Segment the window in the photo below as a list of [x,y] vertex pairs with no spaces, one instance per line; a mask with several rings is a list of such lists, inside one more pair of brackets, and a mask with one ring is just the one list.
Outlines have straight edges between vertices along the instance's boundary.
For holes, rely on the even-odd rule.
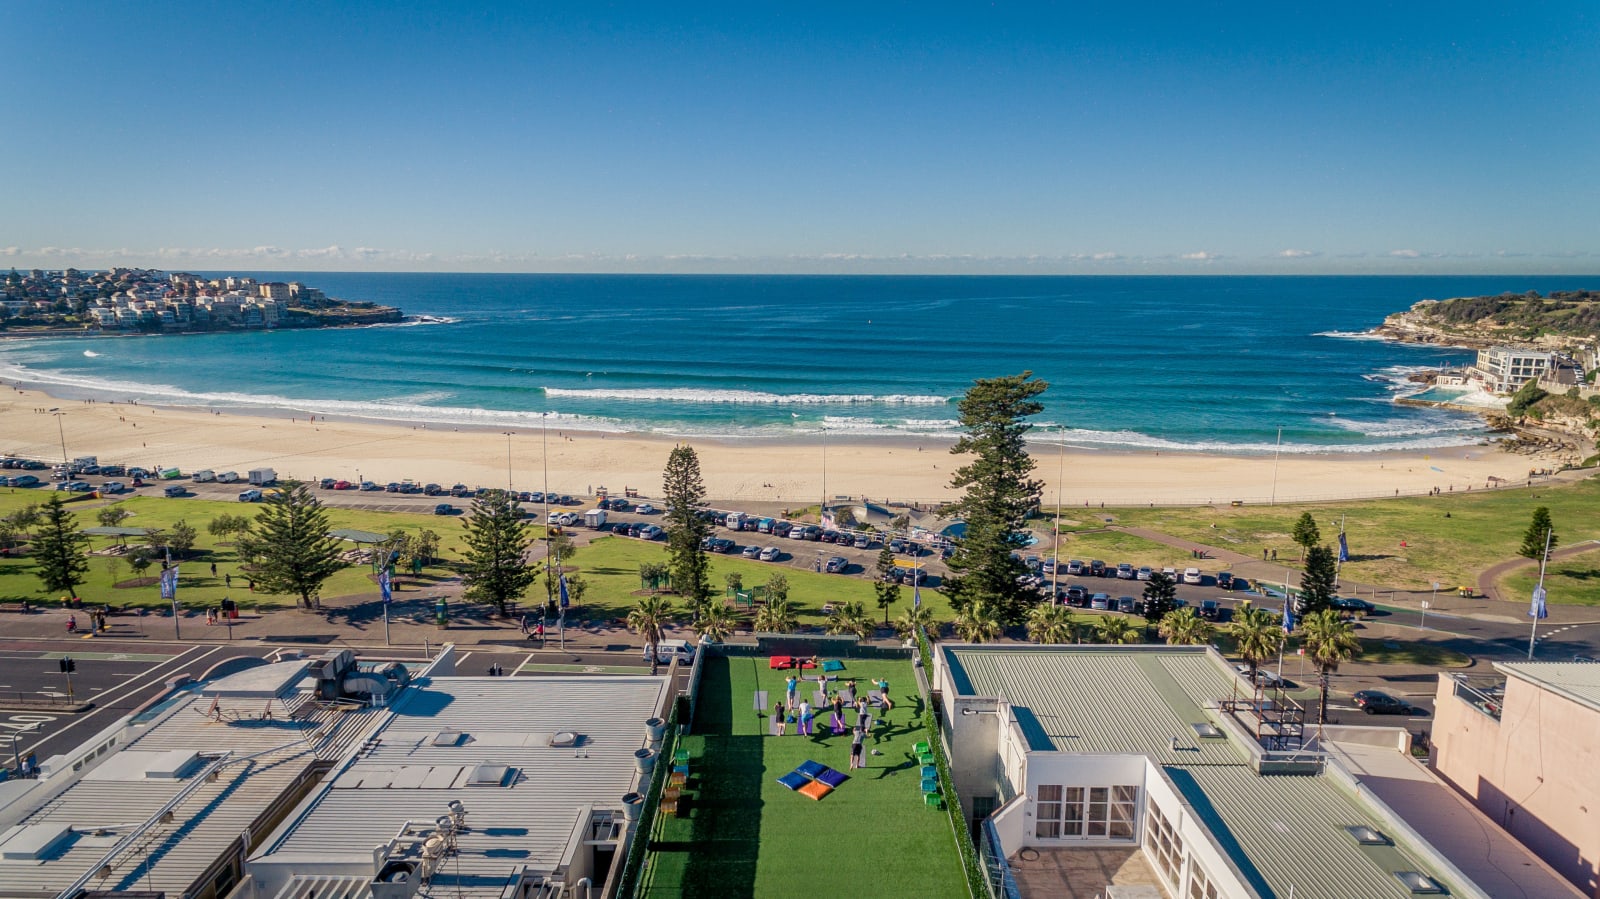
[[1220,893],[1216,884],[1210,881],[1205,872],[1199,865],[1191,862],[1188,895],[1189,899],[1219,899]]
[[1135,827],[1136,805],[1139,787],[1130,785],[1094,787],[1043,785],[1039,787],[1035,812],[1037,820],[1036,835],[1042,838],[1103,839],[1133,840],[1136,836]]
[[1145,838],[1145,848],[1150,857],[1175,890],[1178,886],[1184,853],[1182,842],[1175,829],[1154,804],[1148,804],[1147,809],[1147,822]]
[[1036,806],[1036,837],[1041,838],[1059,838],[1061,834],[1061,811],[1062,787],[1058,785],[1041,785],[1038,790]]

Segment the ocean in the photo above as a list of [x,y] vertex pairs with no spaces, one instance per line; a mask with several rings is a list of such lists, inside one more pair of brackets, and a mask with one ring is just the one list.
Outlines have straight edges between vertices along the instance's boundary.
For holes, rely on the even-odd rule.
[[1283,452],[1366,452],[1467,444],[1486,436],[1476,415],[1395,404],[1410,372],[1470,361],[1471,353],[1362,339],[1385,315],[1427,298],[1584,286],[1561,277],[941,277],[486,275],[255,272],[271,280],[300,280],[339,298],[383,302],[438,321],[328,330],[234,333],[107,340],[49,339],[0,341],[0,378],[69,396],[231,410],[291,410],[343,417],[495,427],[537,427],[546,411],[550,427],[734,439],[942,439],[958,433],[956,400],[974,379],[1030,370],[1051,384],[1036,424],[1070,447],[1236,453],[1273,452],[1281,429]]

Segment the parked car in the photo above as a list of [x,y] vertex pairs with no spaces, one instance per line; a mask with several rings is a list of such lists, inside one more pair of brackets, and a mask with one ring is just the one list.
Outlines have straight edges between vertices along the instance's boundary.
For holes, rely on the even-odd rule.
[[1074,559],[1067,562],[1067,575],[1079,576],[1084,574],[1084,561]]
[[1041,565],[1041,573],[1048,575],[1052,575],[1056,574],[1057,562],[1054,558],[1044,559]]
[[[1258,667],[1255,676],[1255,683],[1261,686],[1269,688],[1279,686],[1283,681],[1273,672],[1265,668]],[[1248,680],[1250,676],[1250,667],[1245,664],[1236,664],[1235,669]]]
[[102,476],[113,477],[121,477],[126,475],[126,467],[122,465],[102,465],[100,472]]
[[1183,583],[1189,585],[1200,585],[1202,582],[1202,574],[1199,568],[1192,567],[1184,569],[1183,576]]
[[108,481],[101,485],[101,492],[109,494],[119,494],[127,491],[126,485],[119,481]]
[[422,489],[423,494],[429,496],[438,496],[444,493],[443,487],[436,483],[430,483],[425,485]]
[[660,540],[665,538],[666,531],[659,526],[652,524],[646,524],[640,528],[639,537],[646,540]]
[[185,487],[181,485],[172,485],[164,488],[164,495],[169,498],[177,498],[185,496],[187,492]]
[[1180,580],[1178,572],[1176,568],[1168,566],[1162,568],[1162,573],[1167,576],[1170,581],[1175,584],[1180,583]]
[[1138,569],[1135,574],[1136,581],[1149,581],[1153,575],[1153,569],[1147,566]]
[[1088,575],[1096,577],[1103,577],[1107,575],[1106,563],[1100,560],[1092,560],[1089,564]]
[[1236,591],[1246,591],[1251,589],[1251,585],[1247,578],[1236,575],[1232,579],[1232,589]]
[[1233,590],[1233,576],[1231,572],[1227,571],[1221,571],[1216,575],[1217,586],[1222,589],[1227,590]]
[[1137,609],[1137,603],[1134,597],[1128,596],[1120,596],[1116,602],[1116,608],[1118,612],[1126,614],[1134,614]]
[[343,491],[351,489],[352,485],[348,480],[339,479],[334,481],[331,489]]
[[758,545],[751,544],[744,547],[741,554],[743,558],[750,559],[757,559],[760,555],[763,549]]
[[38,477],[25,474],[11,478],[12,486],[21,487],[34,487],[41,483]]
[[1102,593],[1094,593],[1090,599],[1089,607],[1094,610],[1101,611],[1108,611],[1110,607],[1110,598],[1108,594]]
[[335,489],[336,479],[332,478],[322,478],[318,483],[319,488],[325,490],[330,490]]
[[433,514],[438,515],[450,515],[455,514],[456,510],[451,504],[445,503],[441,503],[434,506]]
[[384,487],[384,491],[392,493],[397,493],[401,492],[402,486],[399,482],[389,482]]
[[1381,691],[1367,690],[1355,692],[1354,697],[1355,705],[1367,714],[1371,715],[1380,714],[1397,714],[1408,715],[1413,714],[1413,707],[1408,703]]
[[735,549],[736,545],[734,541],[730,539],[717,537],[711,537],[709,550],[713,552],[722,553],[730,553]]
[[1221,607],[1220,603],[1215,600],[1204,600],[1200,603],[1199,612],[1200,617],[1209,620],[1216,620],[1220,617]]
[[1118,563],[1116,571],[1116,575],[1117,579],[1132,580],[1136,578],[1136,573],[1132,565],[1128,563]]
[[262,499],[262,493],[260,489],[252,488],[241,492],[238,496],[239,502],[260,502]]
[[864,534],[856,536],[852,544],[855,549],[866,549],[870,547],[872,541],[870,537]]
[[848,565],[847,560],[842,557],[835,556],[828,559],[824,570],[828,573],[843,573]]
[[640,503],[635,510],[636,514],[647,515],[655,514],[657,511],[654,506],[648,503]]
[[776,561],[781,557],[781,552],[776,546],[769,546],[760,550],[758,557],[760,561]]
[[1067,600],[1071,605],[1081,607],[1086,604],[1089,596],[1087,589],[1081,585],[1071,585],[1066,590],[1066,594]]
[[75,481],[70,483],[69,488],[70,492],[85,493],[90,492],[94,490],[93,485],[85,481]]
[[841,533],[836,537],[835,544],[842,546],[850,546],[854,543],[854,538],[851,534],[845,533]]

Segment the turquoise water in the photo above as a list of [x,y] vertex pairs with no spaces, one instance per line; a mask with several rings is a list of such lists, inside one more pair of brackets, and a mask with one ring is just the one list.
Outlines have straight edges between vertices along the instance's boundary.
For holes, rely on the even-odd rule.
[[748,438],[920,437],[953,436],[957,399],[974,378],[1031,370],[1051,384],[1038,425],[1065,428],[1068,444],[1090,447],[1237,452],[1271,452],[1281,425],[1285,452],[1366,451],[1466,444],[1484,434],[1475,415],[1393,404],[1411,370],[1470,360],[1469,353],[1359,339],[1359,334],[1421,298],[1584,286],[1569,278],[1527,277],[864,277],[491,275],[270,273],[277,280],[300,279],[341,298],[379,301],[446,321],[348,329],[97,340],[31,340],[0,343],[0,378],[42,386],[56,394],[228,409],[287,409],[350,417],[494,426],[536,426],[546,410],[552,426],[591,430]]

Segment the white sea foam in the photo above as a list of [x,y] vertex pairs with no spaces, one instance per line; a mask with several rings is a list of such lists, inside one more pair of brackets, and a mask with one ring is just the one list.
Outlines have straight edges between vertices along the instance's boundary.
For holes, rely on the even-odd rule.
[[1483,431],[1483,423],[1475,418],[1463,416],[1460,420],[1442,421],[1421,421],[1413,419],[1390,419],[1382,421],[1368,421],[1330,416],[1329,423],[1349,431],[1367,436],[1380,438],[1417,437],[1433,435],[1460,434]]
[[442,325],[459,323],[461,319],[449,316],[412,315],[406,316],[399,322],[384,322],[361,326],[372,328],[389,328],[412,327],[428,325]]
[[1268,454],[1280,451],[1286,454],[1368,453],[1411,450],[1462,445],[1468,435],[1460,432],[1419,437],[1407,440],[1395,440],[1358,444],[1307,444],[1286,442],[1280,447],[1274,442],[1229,443],[1218,441],[1179,441],[1156,437],[1131,430],[1105,431],[1069,429],[1064,432],[1069,446],[1096,448],[1150,449],[1175,452],[1239,454]]
[[91,358],[97,358],[103,355],[92,350],[83,350],[83,356]]
[[711,404],[798,405],[869,404],[896,405],[945,405],[955,398],[943,396],[894,394],[886,395],[862,394],[778,394],[758,391],[681,388],[610,388],[576,389],[545,387],[546,397],[557,398],[706,403]]
[[1326,331],[1314,332],[1311,336],[1325,337],[1352,340],[1387,342],[1393,342],[1393,338],[1373,331],[1353,331],[1330,330]]

